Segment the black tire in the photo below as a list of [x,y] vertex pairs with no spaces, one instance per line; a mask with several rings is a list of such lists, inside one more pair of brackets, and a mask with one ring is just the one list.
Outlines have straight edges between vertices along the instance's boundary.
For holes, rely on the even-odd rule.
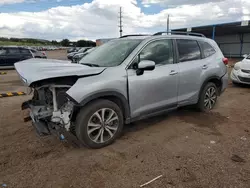
[[236,82],[232,81],[232,84],[235,86],[239,86],[240,84]]
[[[87,147],[89,148],[96,149],[104,147],[111,144],[112,143],[121,135],[123,127],[124,122],[123,118],[123,114],[121,110],[118,105],[111,101],[107,100],[100,99],[92,102],[81,109],[76,118],[76,128],[75,126],[76,135],[81,142]],[[90,120],[90,118],[99,110],[104,108],[113,110],[116,114],[118,118],[117,123],[117,129],[113,137],[112,137],[105,142],[103,143],[97,143],[92,140],[88,134],[88,123]],[[108,133],[107,130],[106,133]]]
[[[207,112],[213,109],[216,104],[218,95],[218,89],[214,83],[210,82],[206,84],[203,88],[200,94],[198,103],[196,105],[197,109],[202,112]],[[211,104],[212,107],[211,108],[206,106],[205,103],[206,93],[207,93],[210,88],[211,90],[211,88],[215,89],[215,95],[214,104]]]

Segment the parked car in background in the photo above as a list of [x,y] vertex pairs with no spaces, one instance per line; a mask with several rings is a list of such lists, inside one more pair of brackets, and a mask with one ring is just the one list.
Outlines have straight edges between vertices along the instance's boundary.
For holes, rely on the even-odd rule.
[[[28,60],[14,64],[16,69],[25,85],[34,89],[33,99],[23,103],[22,109],[30,109],[30,117],[25,118],[32,120],[34,126],[40,135],[46,135],[57,132],[61,139],[67,138],[77,140],[86,146],[92,148],[100,148],[110,144],[121,135],[124,124],[173,110],[185,105],[195,105],[200,111],[207,112],[213,109],[217,101],[218,96],[225,90],[228,84],[227,64],[228,60],[223,55],[215,41],[204,37],[177,35],[165,35],[164,31],[151,36],[126,36],[108,42],[100,46],[82,59],[79,64],[54,63],[49,60],[41,60],[47,63],[31,63],[35,60]],[[188,31],[188,35],[193,34]]]
[[245,84],[250,84],[250,55],[247,55],[247,54],[243,56],[245,58],[242,61],[238,62],[235,64],[230,76],[233,83],[236,84],[240,84],[238,83]]
[[92,48],[90,47],[84,47],[78,50],[79,51],[72,52],[67,55],[67,58],[72,61],[74,55],[78,53],[83,53]]
[[71,47],[73,48],[69,48],[67,51],[67,53],[75,52],[79,51],[80,48],[78,47]]
[[34,58],[45,58],[46,60],[47,57],[45,52],[43,51],[39,51],[34,49],[30,49],[30,50],[32,53]]
[[73,57],[72,59],[72,63],[79,63],[79,62],[83,57],[92,52],[95,48],[90,48],[92,49],[89,49],[85,52],[76,53]]
[[7,46],[5,47],[0,47],[0,67],[3,68],[14,68],[14,63],[16,63],[16,62],[32,58],[34,57],[34,55],[31,51],[30,49],[22,47],[13,47]]

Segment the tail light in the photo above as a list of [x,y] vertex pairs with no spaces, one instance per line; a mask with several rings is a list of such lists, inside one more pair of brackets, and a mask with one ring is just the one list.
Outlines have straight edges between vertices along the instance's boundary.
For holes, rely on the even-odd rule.
[[222,60],[225,65],[228,65],[228,58],[223,58]]

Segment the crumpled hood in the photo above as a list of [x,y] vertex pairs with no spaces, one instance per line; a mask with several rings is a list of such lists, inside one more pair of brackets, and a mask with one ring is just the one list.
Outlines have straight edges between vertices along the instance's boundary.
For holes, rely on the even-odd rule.
[[50,78],[55,78],[69,76],[81,76],[96,75],[104,71],[105,67],[90,67],[85,65],[77,64],[73,64],[68,61],[57,60],[47,59],[28,59],[30,60],[21,61],[17,63],[15,63],[15,68],[18,73],[21,77],[22,81],[28,86],[34,82]]

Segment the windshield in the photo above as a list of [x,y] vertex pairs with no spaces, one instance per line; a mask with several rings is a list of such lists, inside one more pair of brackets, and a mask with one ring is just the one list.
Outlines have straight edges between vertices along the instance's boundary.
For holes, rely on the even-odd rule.
[[84,52],[88,49],[86,48],[81,48],[78,52],[79,53]]
[[81,59],[80,64],[94,64],[101,67],[108,67],[117,66],[121,64],[127,57],[139,44],[142,40],[138,39],[135,39],[131,40],[113,40],[102,45],[97,48],[87,55]]
[[248,56],[247,57],[246,59],[250,59],[250,55]]

